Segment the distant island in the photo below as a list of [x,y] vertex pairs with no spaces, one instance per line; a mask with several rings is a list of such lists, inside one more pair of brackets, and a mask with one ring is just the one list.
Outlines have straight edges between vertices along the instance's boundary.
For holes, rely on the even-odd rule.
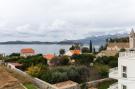
[[59,42],[47,42],[35,41],[9,41],[5,42],[0,42],[0,45],[5,44],[75,44],[72,42],[68,42],[70,41],[66,42],[61,42],[63,41]]
[[[85,44],[89,44],[90,39],[92,41],[94,45],[104,45],[106,43],[106,39],[111,38],[115,38],[128,37],[128,34],[115,34],[113,35],[109,35],[95,36],[87,37],[83,39],[71,40],[56,41],[52,42],[48,42],[34,41],[14,41],[0,42],[0,45],[5,44],[64,44],[62,45],[66,44],[64,45],[69,44],[70,45],[76,43]],[[117,40],[116,38],[115,40]]]

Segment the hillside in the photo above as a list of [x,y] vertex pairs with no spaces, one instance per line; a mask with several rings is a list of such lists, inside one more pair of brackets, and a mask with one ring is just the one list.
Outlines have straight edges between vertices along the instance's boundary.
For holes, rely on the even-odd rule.
[[0,77],[0,89],[25,89],[21,86],[20,85],[20,84],[18,80],[10,75],[11,74],[6,71],[1,67],[0,68],[0,74],[1,72]]

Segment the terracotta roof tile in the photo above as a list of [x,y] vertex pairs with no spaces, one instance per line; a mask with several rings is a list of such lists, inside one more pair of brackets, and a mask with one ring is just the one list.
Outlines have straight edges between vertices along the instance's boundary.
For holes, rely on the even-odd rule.
[[49,60],[50,60],[56,56],[52,54],[45,54],[47,55],[43,55],[43,57]]
[[35,51],[31,48],[23,48],[25,49],[21,49],[21,53],[33,53],[34,55]]

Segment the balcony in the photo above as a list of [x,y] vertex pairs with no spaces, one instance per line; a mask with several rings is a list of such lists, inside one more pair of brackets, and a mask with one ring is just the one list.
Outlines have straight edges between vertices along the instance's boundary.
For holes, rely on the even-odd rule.
[[119,53],[119,57],[130,57],[135,56],[135,51],[127,51],[125,52],[121,52]]
[[111,85],[110,86],[108,89],[118,89],[118,83],[115,83]]
[[118,79],[118,67],[114,68],[113,68],[109,70],[109,78]]

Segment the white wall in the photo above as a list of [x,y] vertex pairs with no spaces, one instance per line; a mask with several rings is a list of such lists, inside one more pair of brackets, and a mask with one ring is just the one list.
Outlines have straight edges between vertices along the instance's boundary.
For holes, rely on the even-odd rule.
[[[119,76],[118,75],[119,79],[118,81],[119,87],[118,89],[123,89],[121,87],[122,85],[126,85],[127,87],[127,89],[135,89],[135,57],[134,56],[130,57],[132,56],[127,57],[129,56],[125,57],[120,57],[118,60],[118,66],[119,64],[118,68]],[[123,78],[122,75],[122,66],[126,66],[127,68],[127,78]]]

